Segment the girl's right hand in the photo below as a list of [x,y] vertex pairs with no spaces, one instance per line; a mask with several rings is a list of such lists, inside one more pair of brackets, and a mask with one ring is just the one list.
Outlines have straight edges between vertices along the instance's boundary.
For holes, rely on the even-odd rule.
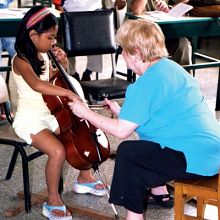
[[116,101],[113,101],[113,102],[109,100],[106,98],[105,97],[105,101],[104,99],[105,103],[109,106],[108,107],[115,116],[118,116],[119,113],[121,108]]

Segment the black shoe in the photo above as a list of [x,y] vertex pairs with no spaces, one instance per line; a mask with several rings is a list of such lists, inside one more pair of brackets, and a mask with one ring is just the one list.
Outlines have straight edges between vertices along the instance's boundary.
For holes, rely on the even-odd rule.
[[74,75],[70,75],[73,77],[78,81],[80,81],[80,78],[78,73],[76,71]]
[[148,200],[148,204],[155,204],[161,207],[168,208],[173,208],[174,204],[174,200],[170,195],[170,194],[155,195],[150,192],[149,195]]
[[81,81],[91,81],[91,76],[89,76],[93,73],[91,72],[93,71],[86,69],[84,73],[83,74],[82,79],[81,77]]

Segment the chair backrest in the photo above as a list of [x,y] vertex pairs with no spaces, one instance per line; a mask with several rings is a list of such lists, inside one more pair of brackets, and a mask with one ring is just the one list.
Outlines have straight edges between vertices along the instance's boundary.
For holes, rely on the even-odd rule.
[[63,37],[64,49],[69,57],[74,56],[96,55],[103,54],[111,54],[116,52],[115,31],[115,25],[114,10],[108,9],[110,10],[85,11],[81,12],[65,12],[61,14],[61,26]]

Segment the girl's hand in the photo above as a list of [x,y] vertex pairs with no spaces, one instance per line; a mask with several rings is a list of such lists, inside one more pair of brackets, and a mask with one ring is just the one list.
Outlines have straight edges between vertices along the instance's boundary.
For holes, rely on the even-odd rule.
[[65,52],[60,48],[56,46],[52,48],[52,51],[54,55],[60,64],[66,69],[67,67],[67,61],[68,63],[67,59],[67,56]]
[[108,107],[115,116],[118,116],[119,113],[121,108],[116,101],[113,101],[113,102],[109,100],[106,98],[105,97],[105,101],[104,99],[105,103],[109,106]]
[[169,8],[165,1],[161,0],[155,0],[155,6],[156,10],[166,12],[164,13],[168,13],[169,12]]

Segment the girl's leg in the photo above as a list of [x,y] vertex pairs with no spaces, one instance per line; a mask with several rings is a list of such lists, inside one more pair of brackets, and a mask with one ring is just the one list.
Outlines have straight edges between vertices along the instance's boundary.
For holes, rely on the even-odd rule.
[[[63,203],[58,192],[58,188],[61,171],[65,160],[65,156],[66,154],[65,149],[63,145],[56,137],[52,132],[46,129],[44,129],[37,134],[35,135],[31,134],[32,141],[32,145],[39,150],[43,152],[48,155],[48,159],[46,164],[45,171],[46,181],[48,189],[48,199],[47,204],[53,206],[59,206],[63,205]],[[62,216],[65,214],[61,211],[56,210],[54,213],[56,215]]]
[[[92,173],[91,169],[89,170],[82,170],[80,171],[78,176],[77,178],[77,182],[80,183],[92,183],[96,181],[96,180]],[[104,189],[104,188],[103,184],[96,184],[95,187],[97,189]]]

